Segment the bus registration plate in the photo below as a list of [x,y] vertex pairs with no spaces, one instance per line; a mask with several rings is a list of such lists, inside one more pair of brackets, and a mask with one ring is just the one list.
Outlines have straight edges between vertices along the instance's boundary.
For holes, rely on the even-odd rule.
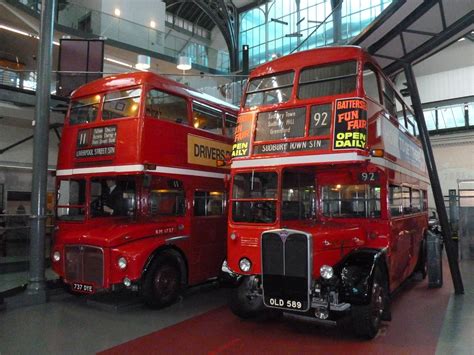
[[85,293],[91,294],[95,292],[94,286],[90,284],[78,283],[72,283],[71,287],[72,291],[76,292]]
[[270,297],[268,298],[267,298],[265,303],[271,307],[287,309],[302,310],[307,307],[306,306],[305,302],[303,302],[295,300],[285,300],[280,298],[276,298]]

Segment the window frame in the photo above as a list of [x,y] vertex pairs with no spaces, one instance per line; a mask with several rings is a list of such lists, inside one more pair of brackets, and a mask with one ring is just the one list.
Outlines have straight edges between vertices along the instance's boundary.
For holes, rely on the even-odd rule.
[[[362,74],[362,83],[364,92],[367,97],[374,99],[377,104],[383,105],[382,93],[381,86],[381,82],[379,72],[377,68],[370,62],[365,62],[363,67]],[[377,86],[378,97],[377,98],[371,97],[373,96],[368,95],[366,88],[364,77],[364,73],[367,69],[374,73]]]
[[[216,190],[214,191],[204,190],[198,189],[193,192],[193,217],[200,218],[221,218],[226,215],[226,201],[227,197],[225,191]],[[216,201],[216,199],[212,199],[213,196],[212,193],[217,193],[220,198],[221,206],[221,213],[217,214],[209,214],[209,203],[212,201]],[[196,206],[197,208],[196,200],[202,198],[204,201],[204,214],[196,214]],[[197,193],[203,193],[204,196],[197,197]]]
[[[144,88],[141,86],[137,86],[135,87],[125,88],[118,90],[109,91],[103,94],[102,97],[101,103],[100,116],[102,121],[108,121],[122,119],[132,118],[136,118],[140,117],[140,113],[141,107],[143,103],[143,94]],[[131,116],[113,117],[109,117],[105,118],[104,115],[105,105],[108,103],[123,100],[132,99],[136,99],[134,98],[139,98],[138,105],[135,115]],[[116,93],[127,91],[134,91],[139,89],[139,93],[135,95],[130,95],[122,97],[115,98],[107,100],[106,97],[111,94]]]
[[[190,121],[190,107],[189,98],[175,93],[170,92],[154,86],[150,86],[145,89],[145,92],[143,98],[144,102],[143,107],[143,114],[145,118],[152,120],[157,120],[161,121],[180,125],[191,126]],[[179,117],[173,120],[165,118],[159,117],[149,114],[147,110],[148,104],[148,95],[153,91],[157,91],[176,98],[183,100],[186,110],[186,118],[182,121],[178,122]]]
[[[220,109],[198,101],[193,99],[191,102],[191,110],[192,114],[193,122],[192,126],[196,129],[200,129],[205,131],[209,133],[215,134],[220,136],[224,136],[224,111]],[[195,112],[197,112],[203,115],[208,119],[207,115],[212,116],[211,112],[215,112],[215,118],[219,117],[220,127],[220,133],[217,133],[212,130],[206,129],[207,128],[196,127],[194,121],[196,119]],[[199,106],[201,106],[201,111],[199,111]],[[218,128],[213,128],[216,129]]]
[[[87,124],[98,121],[100,117],[101,119],[102,113],[102,108],[104,96],[103,94],[93,94],[95,95],[91,95],[80,98],[74,99],[72,99],[70,104],[69,105],[67,117],[68,124],[71,126],[75,126],[83,124]],[[94,106],[97,105],[97,111],[94,119],[92,120],[88,120],[84,122],[76,122],[72,123],[71,120],[71,113],[73,109],[87,107],[92,107]],[[73,107],[73,103],[78,101],[83,100],[90,98],[94,98],[99,96],[99,100],[96,102],[84,104],[76,105],[78,106]]]
[[[296,96],[298,100],[311,100],[318,99],[323,97],[327,97],[343,95],[347,95],[357,90],[358,82],[358,73],[360,62],[356,59],[349,59],[331,63],[324,63],[307,67],[301,68],[298,74],[298,80],[295,86],[296,88]],[[341,92],[337,93],[332,93],[319,96],[301,97],[300,92],[302,87],[321,83],[331,82],[348,78],[354,78],[354,89],[350,91]],[[302,82],[301,80],[302,76],[305,71],[314,69],[319,68],[329,67],[333,66],[334,67],[342,64],[346,64],[349,63],[355,63],[355,69],[353,73],[328,77],[321,79],[310,80]]]
[[[256,106],[247,104],[248,96],[257,94],[261,93],[265,94],[271,91],[277,92],[279,90],[291,88],[290,92],[286,100],[275,103],[267,103],[264,98],[261,103],[255,105],[262,106],[271,105],[284,103],[290,101],[294,93],[296,74],[295,70],[290,70],[286,71],[260,76],[250,79],[246,87],[243,103],[243,107],[246,108]],[[262,80],[269,78],[281,76],[291,74],[292,76],[290,84],[280,85],[279,86],[267,87],[263,89],[260,89],[249,91],[250,86],[253,81]]]

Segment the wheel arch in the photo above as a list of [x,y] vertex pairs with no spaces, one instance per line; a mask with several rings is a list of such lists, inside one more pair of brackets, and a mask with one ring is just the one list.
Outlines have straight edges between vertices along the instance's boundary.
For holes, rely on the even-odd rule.
[[353,304],[367,304],[370,300],[370,291],[373,285],[376,268],[379,268],[385,277],[387,290],[390,294],[390,283],[389,272],[385,249],[364,248],[355,250],[346,256],[337,267],[337,271],[341,279],[341,284],[340,289],[342,298],[347,302]]
[[181,286],[186,286],[188,282],[188,262],[186,257],[183,251],[174,245],[163,245],[154,250],[150,255],[144,265],[142,272],[142,279],[143,279],[153,261],[154,260],[159,257],[169,257],[175,260],[179,267],[182,276],[181,281]]

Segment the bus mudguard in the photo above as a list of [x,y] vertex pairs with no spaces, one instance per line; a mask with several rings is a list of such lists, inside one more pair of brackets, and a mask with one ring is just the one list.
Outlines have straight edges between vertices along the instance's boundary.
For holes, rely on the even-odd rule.
[[384,274],[388,276],[384,250],[364,248],[355,250],[345,257],[337,267],[337,271],[340,276],[340,296],[342,301],[352,304],[368,304],[370,301],[369,297],[375,270],[378,267],[382,269]]

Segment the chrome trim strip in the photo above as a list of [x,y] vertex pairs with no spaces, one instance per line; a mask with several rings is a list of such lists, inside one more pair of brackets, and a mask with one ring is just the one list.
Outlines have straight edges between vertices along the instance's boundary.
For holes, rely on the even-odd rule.
[[176,237],[171,237],[165,240],[166,243],[168,243],[180,240],[188,239],[190,237],[188,236],[174,236]]
[[148,172],[155,172],[172,174],[183,175],[195,176],[202,177],[206,177],[224,179],[224,178],[227,174],[209,172],[198,170],[186,169],[180,168],[176,168],[161,166],[157,166],[155,170],[145,170]]

